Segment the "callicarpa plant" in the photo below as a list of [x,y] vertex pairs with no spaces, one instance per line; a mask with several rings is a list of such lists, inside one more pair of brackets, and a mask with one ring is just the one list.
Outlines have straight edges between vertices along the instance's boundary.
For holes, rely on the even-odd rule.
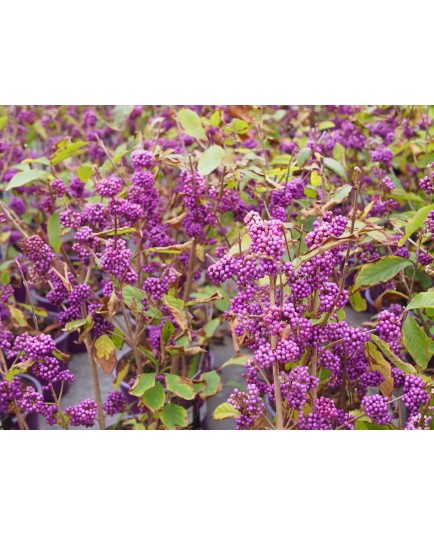
[[40,424],[62,428],[177,429],[221,426],[210,419],[236,418],[230,424],[240,429],[431,429],[434,340],[433,244],[434,228],[434,106],[338,106],[246,105],[126,106],[0,106],[0,419],[6,428],[35,428]]
[[[416,374],[416,369],[401,359],[401,323],[402,309],[398,304],[393,311],[380,312],[376,328],[371,330],[352,327],[346,322],[344,308],[349,298],[347,278],[351,253],[367,233],[376,229],[356,216],[360,186],[360,169],[356,168],[353,176],[352,207],[347,216],[335,214],[330,210],[338,204],[340,191],[327,201],[323,166],[321,166],[322,188],[322,204],[315,207],[314,227],[304,235],[303,228],[274,219],[263,219],[256,211],[249,212],[245,218],[246,240],[239,241],[239,250],[225,255],[208,268],[208,276],[216,284],[233,278],[237,285],[237,294],[233,299],[227,317],[238,343],[253,351],[246,364],[246,390],[236,389],[226,402],[214,411],[214,419],[235,417],[237,429],[261,429],[265,428],[311,430],[354,429],[358,423],[360,427],[421,429],[428,428],[432,419],[434,390],[432,380]],[[307,251],[300,256],[301,241],[304,241]],[[410,413],[405,424],[403,418],[403,411]],[[276,415],[271,422],[269,415]]]

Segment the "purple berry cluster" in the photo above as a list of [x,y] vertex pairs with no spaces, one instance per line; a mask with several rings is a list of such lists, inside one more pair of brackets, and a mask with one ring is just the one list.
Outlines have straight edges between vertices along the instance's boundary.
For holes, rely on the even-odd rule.
[[123,393],[119,391],[111,391],[107,396],[106,400],[103,404],[103,408],[106,413],[111,416],[121,413],[125,412],[127,408],[127,402],[125,397]]
[[417,376],[412,376],[410,375],[405,378],[403,388],[404,394],[403,401],[409,410],[411,415],[414,415],[418,413],[421,405],[427,403],[429,399],[429,395],[424,385],[422,378]]
[[367,416],[376,424],[383,426],[387,424],[392,420],[392,416],[389,412],[388,407],[388,398],[377,394],[378,395],[365,396],[362,401],[362,405]]
[[124,281],[129,284],[134,283],[137,279],[137,274],[131,269],[131,261],[132,253],[127,247],[126,241],[122,239],[109,238],[106,243],[104,252],[101,259],[101,267],[109,274],[115,277],[120,281]]
[[97,412],[97,406],[94,400],[89,399],[85,399],[79,404],[75,406],[70,406],[66,408],[64,413],[68,416],[70,420],[70,424],[73,426],[81,426],[90,427],[94,426]]

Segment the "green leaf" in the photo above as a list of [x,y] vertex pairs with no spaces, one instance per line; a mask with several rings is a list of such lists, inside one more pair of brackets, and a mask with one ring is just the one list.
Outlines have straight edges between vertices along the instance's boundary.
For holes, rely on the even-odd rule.
[[41,164],[46,166],[50,166],[50,161],[45,157],[39,157],[41,158],[31,159],[33,158],[26,159],[21,162],[21,164],[34,163]]
[[425,220],[429,212],[434,209],[434,204],[432,204],[422,208],[416,212],[414,216],[408,222],[405,228],[405,233],[398,243],[399,246],[402,246],[411,235],[417,230],[424,225]]
[[183,311],[184,309],[184,305],[185,305],[183,300],[170,295],[166,295],[165,294],[164,299],[167,305],[176,309],[179,311]]
[[87,165],[83,165],[77,170],[77,174],[81,181],[85,182],[93,176],[94,172],[93,168],[91,166]]
[[19,374],[27,372],[30,368],[33,365],[34,361],[33,359],[28,359],[28,360],[14,364],[7,372],[5,375],[6,381],[11,382],[15,376],[19,375]]
[[57,359],[62,362],[67,362],[70,358],[71,356],[68,354],[66,354],[57,349],[56,349],[52,351],[53,355]]
[[232,124],[233,127],[235,131],[239,134],[246,134],[249,129],[249,125],[246,121],[239,119],[235,119]]
[[176,395],[186,400],[190,400],[194,399],[196,393],[193,387],[193,382],[188,378],[181,377],[173,374],[165,374],[166,385],[167,389]]
[[342,161],[344,160],[345,152],[345,148],[340,143],[336,143],[333,150],[333,158],[337,161]]
[[9,307],[9,311],[10,311],[12,317],[15,321],[20,327],[28,327],[27,322],[23,313],[21,310],[15,307],[10,305]]
[[407,306],[405,310],[407,311],[413,309],[434,308],[434,292],[421,292],[414,297]]
[[[34,312],[36,316],[44,317],[48,317],[48,313],[46,309],[42,307],[34,306],[36,305],[30,306],[29,304],[21,303],[20,306],[21,307],[26,310],[30,312]],[[0,273],[1,271],[1,266],[0,268]]]
[[9,182],[5,190],[7,191],[24,185],[34,181],[38,179],[48,177],[48,173],[46,170],[36,169],[26,169],[26,170],[16,173]]
[[352,186],[348,184],[337,189],[335,193],[330,197],[330,200],[332,200],[337,204],[341,202],[348,197],[350,193],[352,190]]
[[220,368],[222,369],[228,366],[234,366],[232,365],[241,366],[245,366],[250,356],[246,355],[241,355],[243,356],[234,357],[226,361]]
[[117,127],[119,127],[126,121],[133,110],[134,109],[134,105],[117,105],[114,109],[114,117],[113,124]]
[[50,160],[52,165],[54,166],[67,159],[74,156],[78,156],[84,152],[82,148],[88,145],[88,142],[78,141],[80,142],[69,143],[66,147],[62,148],[56,152]]
[[239,416],[240,412],[233,407],[230,403],[226,402],[217,407],[214,411],[212,416],[215,421],[223,420],[229,418],[235,418]]
[[392,278],[402,270],[412,265],[411,261],[401,257],[391,256],[383,257],[373,262],[363,265],[356,277],[353,289],[355,290],[361,287],[370,287],[382,282],[386,282]]
[[318,126],[319,130],[322,131],[330,128],[334,128],[335,126],[335,124],[333,122],[329,121],[322,121]]
[[404,322],[402,330],[403,336],[403,342],[405,347],[417,364],[422,370],[426,369],[429,362],[434,353],[434,341],[426,335],[422,328],[417,323],[413,316],[409,314]]
[[220,125],[222,119],[220,110],[217,110],[211,115],[209,120],[211,125],[217,127]]
[[202,126],[201,120],[197,113],[192,110],[188,109],[184,109],[178,112],[178,119],[186,133],[198,139],[206,140],[206,134]]
[[155,381],[156,373],[143,373],[137,377],[132,387],[129,391],[130,394],[134,396],[141,397],[149,390],[155,386]]
[[220,318],[214,318],[216,319],[212,319],[209,321],[207,323],[204,327],[205,334],[207,338],[211,338],[213,335],[215,331],[220,324]]
[[154,412],[158,410],[163,406],[165,399],[166,395],[164,389],[159,381],[154,384],[154,386],[145,392],[141,398],[145,405]]
[[176,330],[174,326],[171,321],[167,319],[163,327],[161,332],[162,340],[166,343],[172,338]]
[[185,306],[184,301],[178,298],[169,295],[165,295],[163,299],[164,303],[166,304],[174,318],[176,322],[183,331],[187,328],[188,322],[185,310]]
[[277,156],[270,161],[271,165],[287,165],[292,161],[293,157],[290,155],[281,155]]
[[6,115],[1,117],[0,118],[0,131],[6,126],[7,122],[8,119]]
[[326,157],[322,160],[324,161],[324,166],[331,171],[340,177],[344,179],[346,179],[347,176],[345,170],[342,165],[337,161],[331,158]]
[[211,397],[217,394],[221,390],[222,386],[221,380],[219,374],[215,371],[208,371],[210,372],[205,372],[201,374],[201,380],[206,382],[205,388],[201,391],[200,396],[203,400],[204,399]]
[[421,203],[425,204],[425,200],[424,199],[413,192],[407,192],[404,190],[400,188],[394,188],[392,192],[387,195],[388,198],[397,199],[395,200],[402,201],[413,201],[417,203]]
[[296,162],[298,167],[302,167],[310,158],[312,153],[311,149],[308,147],[303,147],[298,154],[296,158]]
[[348,297],[351,305],[356,312],[361,312],[366,311],[367,307],[367,303],[366,301],[358,291]]
[[343,309],[341,309],[337,311],[337,316],[339,321],[341,322],[345,320],[346,316],[345,310]]
[[188,423],[187,417],[187,413],[185,409],[179,405],[175,404],[167,404],[163,409],[161,415],[161,419],[164,425],[169,429],[173,429],[177,427],[186,428]]
[[137,289],[129,285],[125,285],[122,290],[122,295],[125,303],[130,310],[134,312],[139,312],[143,311],[142,298],[146,296],[145,290]]
[[321,185],[322,181],[321,176],[318,172],[314,170],[311,174],[310,177],[310,182],[314,187],[318,187]]
[[61,229],[59,216],[58,212],[51,215],[48,221],[47,228],[48,237],[50,245],[56,253],[60,253],[61,241],[60,233]]
[[316,199],[318,196],[317,190],[309,185],[305,188],[304,193],[309,199]]
[[224,149],[218,145],[213,145],[205,150],[199,159],[198,166],[198,172],[202,175],[207,175],[219,167],[220,164],[225,155]]
[[105,231],[104,230],[104,234],[107,236],[122,235],[136,232],[137,231],[135,228],[131,227],[119,227],[121,228]]
[[130,360],[128,355],[125,355],[117,364],[116,369],[116,373],[115,378],[113,381],[113,387],[118,390],[122,382],[126,377],[130,368]]
[[375,335],[371,335],[371,339],[377,346],[386,356],[390,360],[394,366],[405,372],[409,374],[416,374],[417,372],[415,368],[409,363],[405,362],[393,352],[388,343],[383,340]]
[[88,318],[84,318],[69,322],[68,322],[62,330],[62,331],[67,332],[72,332],[78,330],[80,327],[85,325],[88,320],[86,319]]
[[115,328],[112,332],[111,337],[117,349],[122,349],[124,342],[124,338],[125,340],[124,334],[121,332],[119,328],[115,327]]

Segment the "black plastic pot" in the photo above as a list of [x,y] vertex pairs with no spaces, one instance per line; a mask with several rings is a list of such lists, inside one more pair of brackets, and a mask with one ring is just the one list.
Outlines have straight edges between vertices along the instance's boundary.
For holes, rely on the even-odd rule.
[[[16,416],[8,415],[0,415],[1,425],[0,429],[7,430],[19,430],[18,420]],[[40,430],[39,422],[40,416],[36,413],[24,413],[23,415],[26,421],[27,426],[29,430]],[[43,394],[42,384],[35,378],[28,374],[21,374],[20,377],[23,381],[29,385],[33,386],[35,390],[40,394]]]

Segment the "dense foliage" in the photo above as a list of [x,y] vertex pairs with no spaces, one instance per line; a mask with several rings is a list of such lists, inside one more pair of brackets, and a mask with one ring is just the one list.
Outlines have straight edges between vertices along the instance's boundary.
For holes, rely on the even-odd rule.
[[[168,429],[199,426],[195,417],[206,400],[221,391],[222,383],[209,346],[216,332],[229,332],[235,349],[229,352],[227,366],[245,366],[244,381],[214,413],[214,419],[235,418],[237,429],[430,429],[434,407],[431,359],[434,354],[434,302],[433,281],[434,187],[434,107],[406,106],[95,106],[9,106],[0,108],[0,418],[10,418],[21,429],[28,428],[29,417],[39,413],[49,425],[107,428],[107,417],[118,416],[113,428]],[[66,388],[76,380],[67,367],[72,354],[86,350],[95,393],[78,405],[66,407],[62,400]],[[96,367],[113,376],[113,390],[103,401]],[[349,310],[371,313],[356,322],[350,320]]]

